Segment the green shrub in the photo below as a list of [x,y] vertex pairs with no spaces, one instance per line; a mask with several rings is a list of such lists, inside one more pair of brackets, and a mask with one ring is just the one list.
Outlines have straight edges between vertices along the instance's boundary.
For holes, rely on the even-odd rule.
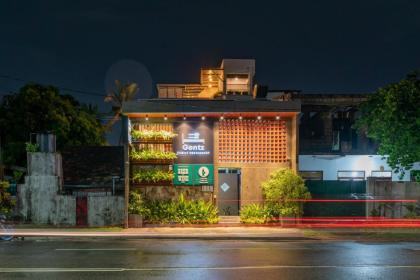
[[33,144],[29,142],[26,142],[25,145],[26,152],[31,153],[38,152],[39,150],[39,145],[37,143]]
[[249,204],[244,206],[243,206],[240,211],[240,219],[242,223],[253,224],[262,224],[267,222],[273,217],[268,207],[258,204]]
[[305,187],[304,181],[300,176],[296,175],[294,171],[290,169],[280,169],[280,170],[273,172],[268,180],[262,183],[263,193],[273,213],[276,212],[280,216],[299,216],[303,215],[303,203],[294,200],[307,199],[311,197],[306,185]]
[[188,200],[184,198],[183,194],[181,194],[176,201],[166,200],[151,200],[146,202],[146,207],[148,210],[148,215],[146,215],[146,220],[150,223],[158,223],[165,224],[169,223],[190,224],[202,224],[200,223],[210,224],[217,223],[219,219],[217,209],[211,202],[207,202],[201,199],[199,200]]
[[134,141],[135,140],[169,140],[175,137],[177,135],[172,132],[167,131],[163,130],[160,131],[144,130],[141,131],[133,129],[131,131],[131,135]]
[[170,160],[178,158],[174,152],[167,152],[150,150],[146,149],[140,150],[135,150],[133,149],[130,153],[130,159],[135,160]]
[[10,212],[14,206],[15,205],[15,201],[11,196],[11,195],[8,191],[9,186],[9,182],[5,181],[0,181],[0,213],[6,214]]
[[132,180],[135,183],[156,183],[164,181],[172,181],[174,176],[173,171],[169,171],[158,169],[143,169],[139,170],[133,171]]
[[143,216],[147,216],[148,215],[150,211],[145,206],[145,204],[140,193],[136,191],[132,191],[129,195],[129,201],[128,210],[129,214],[135,214]]

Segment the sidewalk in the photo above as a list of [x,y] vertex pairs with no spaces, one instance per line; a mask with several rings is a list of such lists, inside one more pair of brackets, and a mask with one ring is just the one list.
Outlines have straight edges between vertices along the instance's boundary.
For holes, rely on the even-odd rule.
[[88,228],[84,229],[72,228],[18,228],[13,231],[13,235],[19,237],[101,237],[105,238],[108,237],[154,239],[193,239],[214,240],[223,239],[227,240],[244,239],[283,240],[311,240],[316,239],[306,237],[302,229],[259,227],[235,227],[205,228],[182,228],[158,227],[156,228],[140,228],[136,229],[106,228]]

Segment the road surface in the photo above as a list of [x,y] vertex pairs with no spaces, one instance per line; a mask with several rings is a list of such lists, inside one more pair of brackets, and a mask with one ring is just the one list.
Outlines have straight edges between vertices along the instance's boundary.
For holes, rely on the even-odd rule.
[[265,279],[381,279],[420,279],[420,243],[375,243],[307,240],[299,241],[247,241],[195,240],[117,239],[113,238],[53,239],[40,238],[9,242],[0,242],[0,279],[125,279]]

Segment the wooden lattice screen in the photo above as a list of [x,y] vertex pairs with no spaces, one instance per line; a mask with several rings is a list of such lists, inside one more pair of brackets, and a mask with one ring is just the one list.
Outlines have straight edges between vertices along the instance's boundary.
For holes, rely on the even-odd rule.
[[285,121],[280,120],[276,121],[262,120],[224,120],[219,123],[219,133],[218,142],[219,146],[218,161],[223,162],[263,163],[281,163],[287,161],[287,134]]

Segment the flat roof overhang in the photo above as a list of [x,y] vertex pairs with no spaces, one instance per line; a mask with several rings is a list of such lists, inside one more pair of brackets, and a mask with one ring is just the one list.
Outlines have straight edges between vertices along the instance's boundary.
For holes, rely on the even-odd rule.
[[143,100],[124,102],[122,108],[122,113],[131,118],[141,118],[147,116],[152,118],[154,117],[158,118],[163,117],[174,118],[186,116],[187,117],[198,117],[202,116],[211,117],[219,117],[222,115],[225,117],[254,117],[259,115],[263,117],[276,117],[274,116],[286,117],[293,116],[300,112],[300,101],[282,101],[260,100],[214,100],[192,99],[148,99]]

